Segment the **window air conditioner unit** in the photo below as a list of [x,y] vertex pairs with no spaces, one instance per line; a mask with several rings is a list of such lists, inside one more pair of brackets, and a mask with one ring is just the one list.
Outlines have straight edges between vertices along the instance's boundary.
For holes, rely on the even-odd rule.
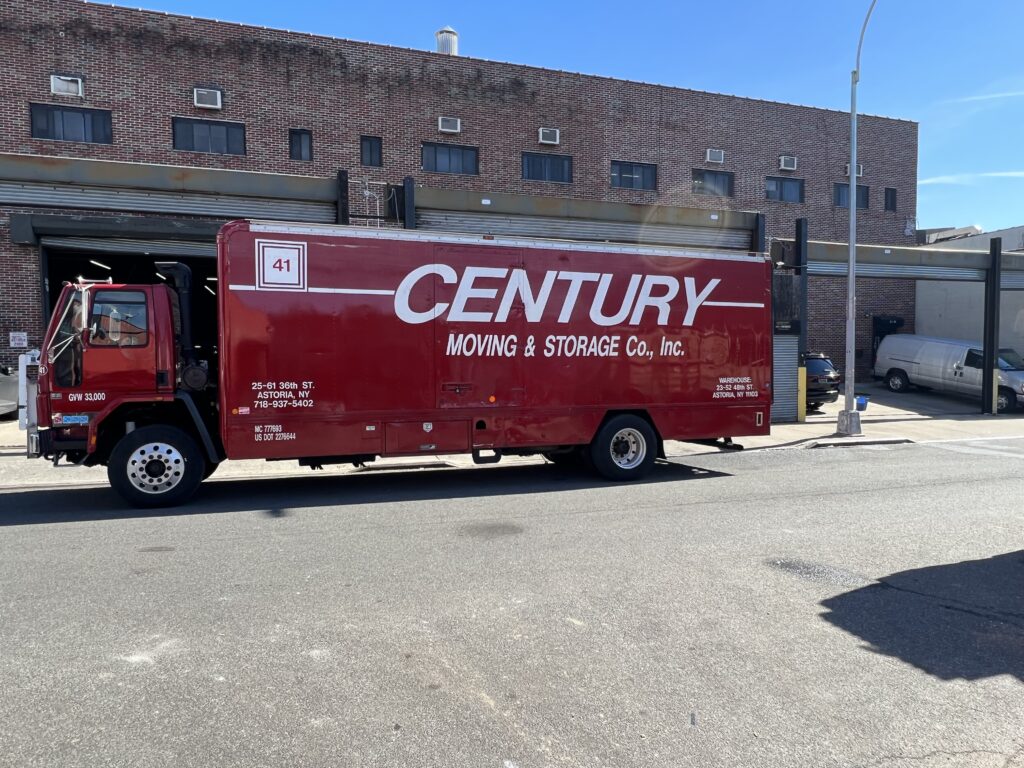
[[456,134],[461,132],[461,119],[453,117],[445,117],[443,116],[438,118],[438,128],[439,132]]
[[557,145],[560,143],[560,129],[554,128],[542,128],[544,127],[538,129],[538,142],[542,144]]
[[779,166],[780,170],[789,171],[796,171],[798,166],[797,156],[792,156],[782,155],[779,159]]
[[[863,175],[864,170],[862,164],[858,163],[856,167],[856,177],[861,178]],[[849,177],[850,173],[850,164],[844,164],[844,175]]]
[[50,85],[51,93],[55,95],[80,97],[84,95],[83,82],[81,78],[56,75],[50,75]]
[[202,88],[194,88],[194,103],[195,107],[203,109],[218,110],[222,109],[222,91],[218,89]]
[[711,163],[720,164],[724,163],[725,158],[725,154],[724,150],[718,149],[707,149],[706,154],[706,162]]

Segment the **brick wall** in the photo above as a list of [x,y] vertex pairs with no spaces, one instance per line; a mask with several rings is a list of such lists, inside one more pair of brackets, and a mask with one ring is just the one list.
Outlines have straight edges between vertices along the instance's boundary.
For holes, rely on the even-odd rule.
[[[916,282],[911,280],[868,278],[857,278],[856,362],[857,380],[864,381],[870,377],[872,360],[872,316],[885,314],[903,317],[906,323],[899,332],[914,333]],[[818,276],[808,277],[808,351],[829,354],[840,370],[845,372],[845,311],[847,295],[847,283],[845,278]]]
[[11,349],[9,345],[9,333],[13,331],[23,331],[28,333],[28,349],[39,348],[42,341],[44,319],[40,311],[42,290],[38,249],[30,246],[13,245],[10,240],[10,215],[12,211],[8,209],[0,209],[0,273],[2,277],[0,284],[0,364],[16,364],[18,354],[27,350]]
[[[832,206],[832,185],[841,181],[848,150],[848,116],[842,112],[550,70],[66,0],[5,0],[0,6],[0,47],[8,64],[0,84],[0,151],[326,176],[348,168],[354,180],[397,181],[410,174],[426,186],[655,204],[764,211],[769,237],[792,237],[795,218],[808,217],[811,239],[846,240],[847,211]],[[903,230],[916,214],[917,124],[909,121],[862,116],[858,149],[870,190],[870,209],[859,213],[859,238],[864,242],[913,244]],[[112,110],[114,144],[102,145],[37,140],[30,137],[29,102],[63,103]],[[172,116],[214,118],[245,123],[248,154],[234,157],[173,150]],[[479,146],[479,177],[424,173],[419,149],[426,140]],[[521,152],[553,152],[574,157],[574,180],[570,185],[522,180]],[[657,192],[611,188],[609,163],[613,159],[657,164]],[[693,168],[721,169],[735,173],[735,196],[727,199],[692,194]],[[765,175],[805,178],[805,204],[783,203],[764,199]],[[288,128],[313,130],[313,162],[288,159]],[[383,169],[359,166],[359,137],[364,134],[383,137]],[[83,77],[85,98],[50,96],[50,73]],[[192,106],[192,87],[223,88],[225,109],[215,114]],[[436,131],[438,115],[461,117],[464,132],[455,138]],[[540,126],[561,128],[562,145],[546,149],[536,142]],[[29,258],[27,251],[0,244],[1,266]],[[777,171],[780,154],[797,155],[800,169],[792,174]],[[898,212],[882,211],[885,186],[897,189]],[[704,163],[707,148],[725,149],[724,166]],[[832,306],[815,307],[820,320],[835,323]]]

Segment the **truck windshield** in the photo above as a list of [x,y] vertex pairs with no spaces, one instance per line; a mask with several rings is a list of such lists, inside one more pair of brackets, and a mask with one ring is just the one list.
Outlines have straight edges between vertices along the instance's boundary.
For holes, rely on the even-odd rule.
[[60,321],[47,349],[47,358],[54,371],[55,382],[60,386],[68,387],[80,384],[82,363],[80,331],[82,327],[82,314],[83,300],[82,291],[77,290],[68,293],[64,304],[61,308]]
[[1024,370],[1024,359],[1016,350],[1009,348],[999,350],[999,368],[1002,370],[1012,370],[1019,371]]

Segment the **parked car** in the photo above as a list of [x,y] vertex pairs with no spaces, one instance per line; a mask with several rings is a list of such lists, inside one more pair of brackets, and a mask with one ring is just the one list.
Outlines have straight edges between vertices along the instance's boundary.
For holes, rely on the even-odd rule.
[[[974,342],[929,337],[910,334],[893,334],[885,337],[879,345],[874,371],[875,377],[883,380],[892,392],[904,392],[911,386],[980,397],[982,393],[982,345]],[[1018,352],[1010,348],[999,349],[998,411],[1007,412],[1024,405],[1024,360]]]
[[806,396],[806,406],[808,410],[816,410],[826,403],[835,402],[839,396],[839,385],[841,377],[838,371],[829,357],[823,353],[809,353],[804,356],[807,377]]
[[17,414],[17,376],[15,371],[9,366],[0,366],[0,420],[11,418]]

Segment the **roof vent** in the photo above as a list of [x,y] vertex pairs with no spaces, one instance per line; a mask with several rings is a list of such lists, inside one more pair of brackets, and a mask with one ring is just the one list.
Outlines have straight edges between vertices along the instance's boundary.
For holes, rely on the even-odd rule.
[[435,33],[436,41],[436,49],[438,53],[454,56],[458,56],[458,34],[454,29],[449,26],[444,27]]

